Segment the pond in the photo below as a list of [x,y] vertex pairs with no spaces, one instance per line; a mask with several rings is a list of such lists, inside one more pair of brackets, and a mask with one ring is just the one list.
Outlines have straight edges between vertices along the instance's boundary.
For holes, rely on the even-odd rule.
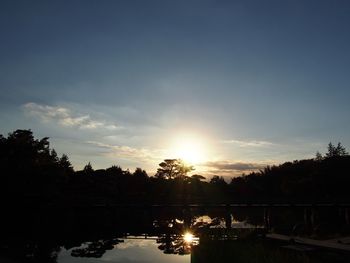
[[58,255],[57,260],[58,263],[93,263],[97,262],[130,263],[144,263],[148,262],[171,263],[190,263],[190,254],[183,255],[179,256],[178,254],[166,254],[158,248],[159,244],[153,239],[156,237],[150,237],[149,239],[145,239],[142,235],[137,237],[133,237],[129,239],[124,239],[123,242],[119,243],[102,255],[100,258],[76,257],[72,256],[73,249],[65,250],[67,249],[62,249]]
[[[289,235],[296,234],[305,235],[311,231],[304,222],[305,214],[303,209],[294,210],[283,208],[274,210],[266,220],[266,211],[262,208],[252,208],[246,209],[222,207],[162,207],[101,207],[43,208],[7,211],[12,214],[3,225],[1,238],[0,259],[8,258],[8,262],[39,262],[60,263],[119,262],[142,263],[149,262],[191,263],[202,262],[228,262],[234,258],[238,262],[255,262],[246,260],[257,257],[258,262],[265,262],[260,259],[270,257],[266,255],[274,255],[273,259],[266,262],[333,262],[339,256],[332,253],[330,261],[325,261],[324,252],[314,249],[309,253],[299,253],[296,258],[294,254],[280,248],[289,245],[276,242],[268,242],[263,238],[267,229],[263,225],[268,220],[273,230]],[[342,235],[349,233],[344,224],[333,216],[328,209],[318,213],[313,220],[323,223],[313,227],[311,232],[314,236],[318,231],[328,239],[333,235]],[[349,259],[348,255],[341,255],[340,258]],[[330,227],[319,227],[326,222]],[[244,260],[238,261],[239,257]]]

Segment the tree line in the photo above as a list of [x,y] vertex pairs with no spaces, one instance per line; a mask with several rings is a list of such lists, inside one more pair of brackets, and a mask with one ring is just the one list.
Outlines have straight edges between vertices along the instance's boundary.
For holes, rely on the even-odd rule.
[[350,157],[345,148],[339,143],[335,145],[329,143],[327,152],[323,155],[317,152],[315,158],[284,163],[276,166],[268,166],[260,171],[232,178],[230,182],[226,182],[224,178],[217,175],[208,180],[200,174],[188,175],[195,169],[178,159],[166,159],[159,164],[159,168],[154,176],[149,176],[146,171],[141,168],[136,168],[134,172],[122,169],[119,165],[114,165],[108,168],[94,170],[90,162],[81,171],[74,171],[67,155],[58,156],[55,150],[50,148],[48,137],[41,139],[35,139],[31,130],[16,130],[5,137],[0,134],[0,164],[2,169],[0,190],[2,199],[8,205],[71,205],[154,204],[183,204],[198,203],[205,204],[216,203],[307,202],[345,202],[350,201],[349,187],[350,179],[349,169]]

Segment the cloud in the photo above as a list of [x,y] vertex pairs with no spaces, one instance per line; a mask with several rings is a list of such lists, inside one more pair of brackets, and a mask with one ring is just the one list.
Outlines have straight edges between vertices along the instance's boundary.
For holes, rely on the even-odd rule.
[[123,240],[126,242],[120,243],[117,246],[117,248],[122,250],[132,248],[141,248],[145,249],[153,246],[153,241],[148,239],[144,240],[137,240],[130,239],[126,240]]
[[105,122],[107,121],[101,120],[97,120],[93,119],[88,115],[80,115],[72,113],[70,109],[64,107],[56,106],[42,105],[35,103],[31,102],[23,105],[23,109],[29,114],[33,116],[38,117],[41,121],[46,122],[57,122],[59,125],[67,127],[75,127],[81,129],[94,129],[101,128],[109,130],[115,130],[121,128],[117,125],[110,123]]
[[220,170],[239,171],[244,171],[251,170],[249,171],[261,169],[265,167],[266,167],[267,164],[256,163],[238,162],[220,161],[216,161],[218,162],[208,162],[204,165]]
[[227,144],[233,144],[238,145],[238,146],[243,148],[250,147],[266,147],[275,145],[274,143],[267,141],[252,140],[248,141],[242,140],[223,140],[222,143]]
[[[110,257],[110,261],[109,259],[108,261],[109,257],[104,256],[104,260],[101,259],[102,262],[111,261],[115,262],[116,263],[149,263],[154,261],[152,261],[135,259],[131,259],[126,257],[122,257],[116,261],[115,257]],[[118,247],[119,249],[119,244]]]
[[264,169],[267,165],[271,165],[272,164],[264,163],[243,162],[239,161],[211,161],[203,164],[202,166],[204,169],[204,174],[207,178],[213,175],[217,175],[227,177],[234,177],[242,175],[244,173],[248,173],[260,170],[260,169]]
[[99,142],[95,141],[87,141],[86,143],[93,145],[106,150],[106,155],[110,157],[117,158],[121,158],[130,160],[134,161],[145,162],[153,162],[161,160],[163,155],[164,155],[164,151],[159,149],[157,149],[137,148],[121,145],[123,146],[116,145],[112,145]]

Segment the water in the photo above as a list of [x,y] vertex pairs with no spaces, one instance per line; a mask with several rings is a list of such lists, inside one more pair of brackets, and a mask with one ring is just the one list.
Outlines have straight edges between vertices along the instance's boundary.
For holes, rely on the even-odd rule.
[[73,257],[71,254],[73,249],[65,250],[67,249],[62,249],[58,255],[57,262],[60,263],[95,263],[99,262],[128,263],[144,263],[148,262],[169,263],[190,263],[190,255],[165,254],[158,248],[159,244],[157,244],[155,240],[149,239],[144,239],[143,237],[139,237],[140,239],[125,239],[123,243],[116,244],[113,249],[106,251],[101,258]]
[[[130,262],[139,263],[143,262],[172,263],[187,263],[191,262],[191,250],[199,244],[199,239],[198,234],[206,231],[212,235],[228,228],[247,229],[252,229],[256,227],[245,222],[235,221],[230,213],[226,217],[211,217],[207,215],[186,215],[190,211],[180,211],[179,218],[169,217],[163,210],[162,212],[153,214],[151,228],[146,224],[137,231],[143,231],[148,230],[149,233],[158,233],[152,237],[148,234],[138,235],[132,235],[120,232],[103,239],[96,239],[91,238],[90,241],[82,243],[81,246],[77,246],[67,249],[61,247],[57,257],[57,263],[78,263],[101,262]],[[132,223],[123,228],[124,232],[135,231]],[[139,217],[137,222],[142,225],[141,217]],[[148,217],[148,213],[141,213],[141,215]],[[132,222],[132,218],[129,218],[128,223]],[[119,221],[119,228],[123,225]]]
[[[263,225],[268,214],[271,227],[278,233],[304,235],[309,233],[321,235],[328,239],[335,235],[340,236],[350,233],[344,220],[337,211],[321,210],[313,216],[309,215],[305,220],[305,209],[274,208],[270,213],[266,213],[263,208],[256,208],[198,207],[101,207],[43,208],[23,210],[14,209],[8,212],[9,218],[3,225],[0,248],[0,260],[7,257],[9,262],[81,263],[98,262],[111,262],[138,263],[153,262],[157,263],[170,262],[217,262],[217,255],[231,258],[250,247],[253,251],[240,256],[244,258],[249,258],[253,255],[258,255],[262,258],[269,258],[269,252],[275,255],[276,260],[271,262],[302,262],[303,258],[295,259],[280,253],[280,247],[284,244],[266,244],[267,240],[261,239],[255,244],[256,234],[264,230]],[[252,242],[236,242],[238,238],[251,236],[255,235]],[[195,238],[191,241],[185,233],[192,233]],[[304,262],[329,262],[327,261],[312,261],[306,258]],[[226,262],[224,257],[220,262]],[[331,256],[332,261],[336,255]]]

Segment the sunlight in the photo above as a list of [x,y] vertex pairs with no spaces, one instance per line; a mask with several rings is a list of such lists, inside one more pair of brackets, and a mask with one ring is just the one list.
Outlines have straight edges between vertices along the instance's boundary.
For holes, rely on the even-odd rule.
[[194,239],[194,238],[193,234],[192,234],[188,232],[186,232],[183,237],[184,241],[187,243],[192,243]]
[[197,164],[206,160],[206,148],[204,142],[198,137],[187,135],[182,135],[184,136],[180,136],[176,139],[171,147],[171,155],[184,161],[191,164]]

